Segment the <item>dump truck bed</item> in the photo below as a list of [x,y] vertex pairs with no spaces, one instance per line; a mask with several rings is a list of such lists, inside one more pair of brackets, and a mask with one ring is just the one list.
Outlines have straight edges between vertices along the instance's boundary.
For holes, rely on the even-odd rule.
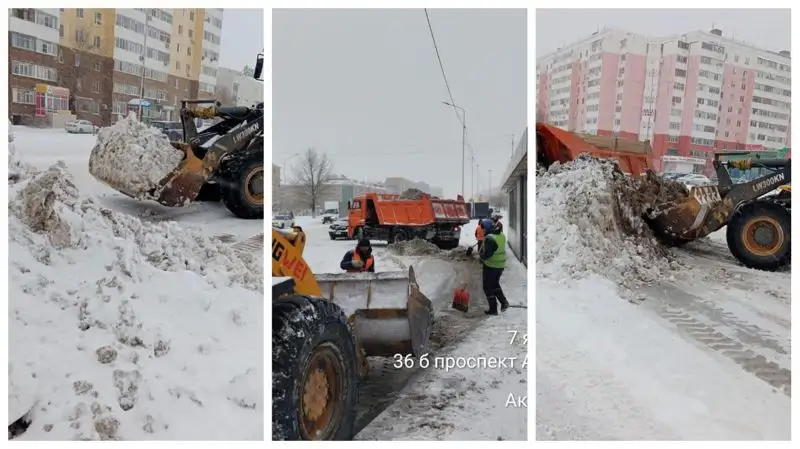
[[434,199],[427,197],[419,199],[402,199],[398,197],[394,198],[383,195],[367,196],[367,198],[373,200],[379,223],[383,225],[414,226],[426,226],[435,223],[444,223],[465,224],[469,222],[470,218],[464,202],[456,200]]
[[652,168],[651,157],[649,145],[637,142],[628,142],[614,138],[599,136],[580,136],[568,131],[541,122],[536,126],[537,136],[537,151],[541,152],[544,159],[549,164],[557,161],[563,163],[573,160],[583,153],[588,153],[600,159],[616,159],[622,172],[637,176]]

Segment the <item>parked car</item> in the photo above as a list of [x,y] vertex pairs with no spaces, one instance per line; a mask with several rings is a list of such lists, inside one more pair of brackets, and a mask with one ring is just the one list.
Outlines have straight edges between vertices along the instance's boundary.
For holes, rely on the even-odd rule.
[[711,180],[707,177],[701,174],[688,174],[677,179],[677,181],[683,184],[690,189],[695,187],[708,185],[712,184]]
[[686,174],[681,173],[677,173],[667,172],[662,174],[662,178],[666,180],[672,180],[674,181],[686,175]]
[[88,120],[75,120],[66,122],[65,126],[65,130],[69,133],[84,133],[95,134],[100,129]]
[[294,224],[294,219],[288,214],[280,213],[273,216],[272,222],[272,226],[276,228],[282,229],[291,228]]
[[182,123],[178,121],[174,122],[170,121],[153,121],[148,124],[159,129],[172,141],[182,141],[183,137],[183,132]]
[[329,230],[328,232],[331,240],[335,240],[338,238],[347,238],[348,234],[348,220],[345,218],[340,218],[335,221],[329,226]]

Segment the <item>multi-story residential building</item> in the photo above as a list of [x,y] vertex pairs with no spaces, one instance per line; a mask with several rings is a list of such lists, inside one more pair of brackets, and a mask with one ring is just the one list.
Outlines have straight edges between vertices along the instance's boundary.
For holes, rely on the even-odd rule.
[[616,30],[604,30],[537,60],[537,120],[547,121],[570,131],[601,135],[616,135],[621,139],[650,140],[653,150],[653,162],[657,170],[665,170],[665,161],[686,160],[695,172],[709,170],[714,151],[724,150],[763,150],[789,146],[790,130],[790,55],[788,51],[772,52],[723,36],[719,29],[708,32],[696,31],[677,36],[656,39]]
[[69,110],[70,90],[59,87],[59,13],[57,8],[46,9],[14,8],[9,10],[9,113],[14,123],[34,124],[45,123],[49,115]]
[[218,100],[225,104],[250,107],[263,101],[263,83],[250,76],[238,71],[232,69],[220,67],[217,71],[216,95]]
[[[21,122],[38,122],[60,127],[54,117],[70,114],[103,125],[109,124],[119,115],[143,105],[142,114],[145,119],[176,120],[180,99],[199,97],[200,74],[204,73],[205,97],[213,97],[213,89],[216,84],[216,67],[221,39],[222,9],[103,9],[56,9],[11,9],[9,43],[10,59],[9,108],[11,116]],[[203,36],[206,28],[216,31],[209,39],[215,44],[213,70],[202,72],[201,63],[205,49]],[[206,24],[207,10],[213,19]]]
[[198,98],[213,98],[215,94],[215,90],[220,50],[223,9],[206,9],[200,32],[202,40],[202,54],[200,64],[199,87]]

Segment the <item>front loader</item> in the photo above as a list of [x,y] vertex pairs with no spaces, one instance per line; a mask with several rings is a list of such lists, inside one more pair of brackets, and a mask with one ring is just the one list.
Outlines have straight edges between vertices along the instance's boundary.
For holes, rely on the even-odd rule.
[[353,438],[360,382],[368,376],[368,357],[420,356],[426,353],[431,335],[433,319],[433,304],[420,290],[412,268],[405,272],[314,274],[302,257],[307,237],[301,228],[296,226],[289,230],[272,229],[272,306],[273,440],[348,440]]
[[[180,112],[183,132],[182,141],[170,142],[173,147],[184,153],[183,160],[153,188],[148,197],[168,207],[183,206],[193,201],[222,201],[233,214],[244,219],[263,219],[264,185],[264,144],[263,140],[264,118],[263,102],[252,107],[224,106],[214,100],[182,100]],[[112,188],[128,196],[135,196],[95,167],[91,158],[88,171],[97,179]],[[198,133],[195,123],[196,118],[207,119],[220,118],[220,122]],[[256,63],[255,78],[259,79],[263,65],[263,55],[260,54]]]
[[[750,159],[735,161],[719,161],[719,153],[712,162],[720,185],[694,187],[686,199],[677,204],[665,204],[657,206],[646,215],[645,219],[661,241],[672,246],[678,246],[708,235],[727,225],[726,237],[729,250],[742,264],[750,268],[773,271],[790,264],[791,244],[791,192],[788,186],[791,179],[791,159]],[[728,168],[748,169],[753,168],[764,168],[770,173],[745,183],[733,184]]]

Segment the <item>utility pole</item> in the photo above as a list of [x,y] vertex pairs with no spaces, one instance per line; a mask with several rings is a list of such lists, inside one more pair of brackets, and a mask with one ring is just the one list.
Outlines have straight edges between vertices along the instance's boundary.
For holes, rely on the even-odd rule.
[[442,103],[449,106],[461,110],[462,114],[462,155],[461,178],[461,193],[463,197],[465,194],[465,146],[466,124],[466,114],[465,109],[459,106],[443,101]]
[[479,196],[480,196],[480,168],[479,164],[476,164],[476,171],[478,174],[477,178],[476,179],[476,190]]
[[475,179],[474,174],[475,162],[474,155],[472,155],[471,158],[471,195],[470,197],[474,203],[475,191]]
[[491,201],[492,190],[491,177],[492,171],[490,168],[488,171],[489,177],[488,182],[489,180],[488,189],[488,193],[489,201]]
[[144,96],[144,84],[146,67],[147,51],[147,41],[149,32],[150,10],[146,8],[145,17],[144,42],[142,56],[142,72],[140,82],[140,90],[138,110],[139,118],[138,116],[140,122],[142,119]]

